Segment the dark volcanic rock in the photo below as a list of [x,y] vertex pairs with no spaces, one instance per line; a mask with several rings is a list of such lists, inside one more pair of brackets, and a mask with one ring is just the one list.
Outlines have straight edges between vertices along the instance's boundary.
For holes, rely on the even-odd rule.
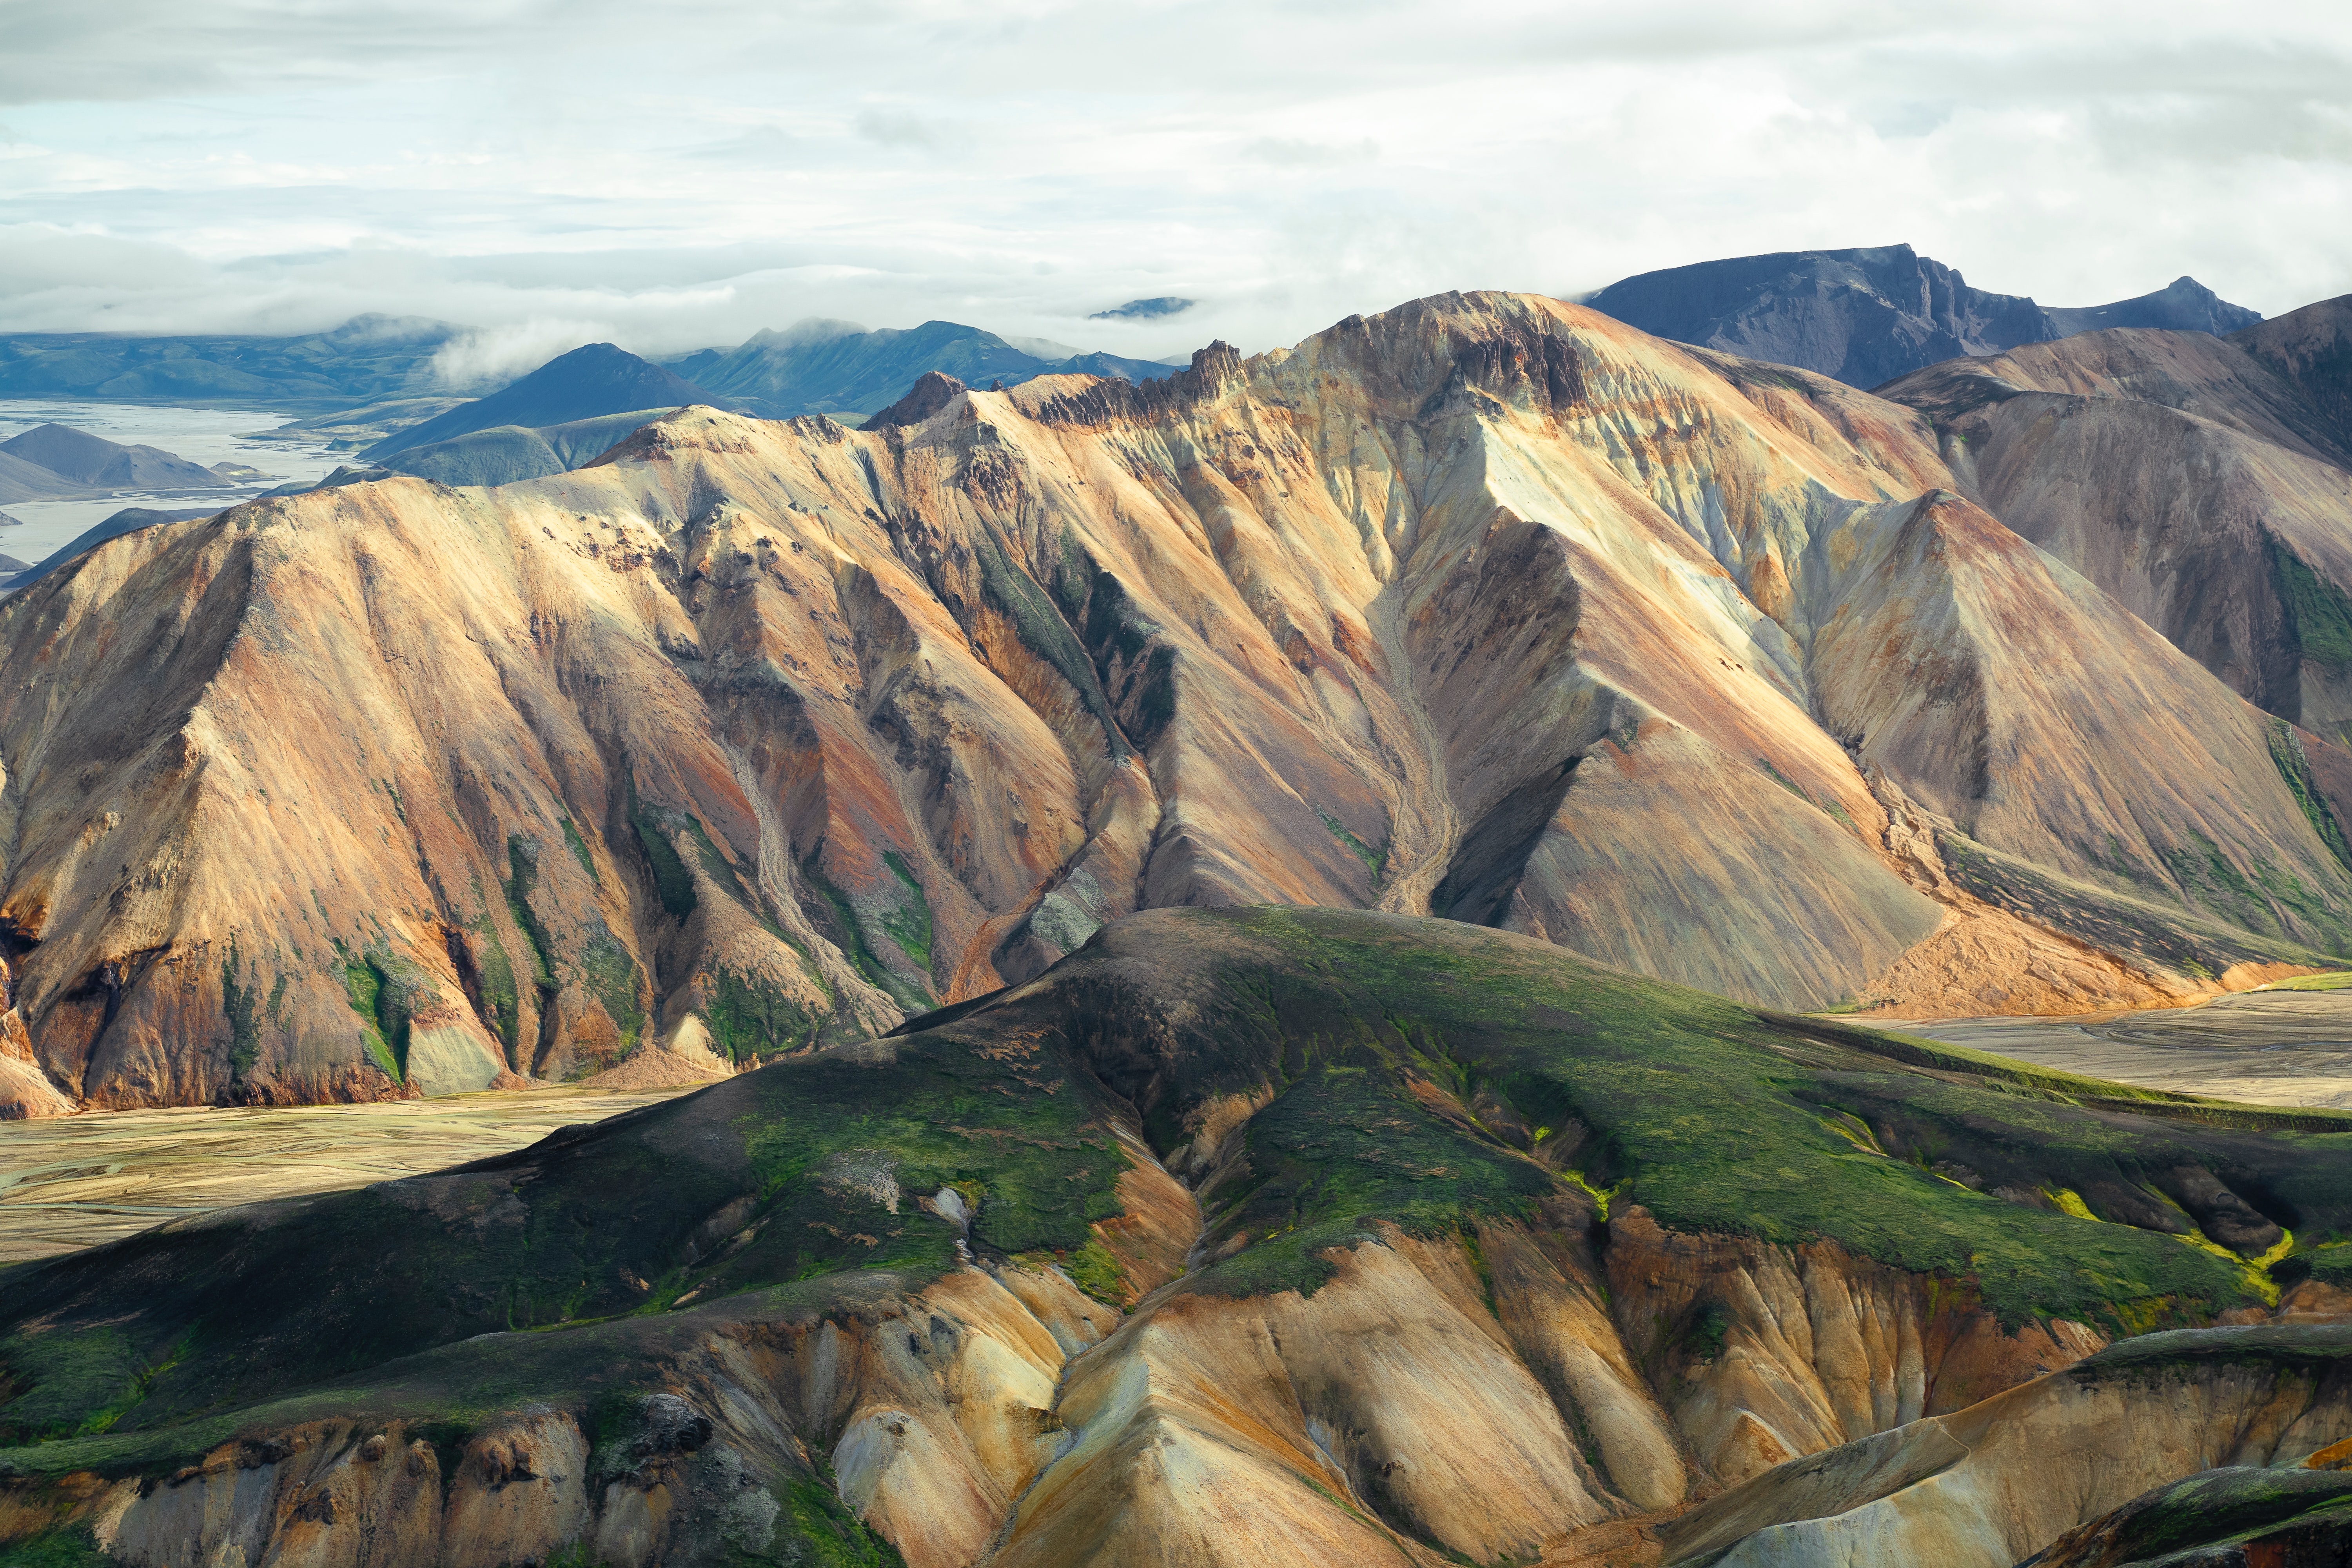
[[2122,326],[2227,331],[2260,318],[2185,278],[2154,294],[2106,306],[2050,310],[2025,297],[1992,293],[1969,286],[1957,270],[1900,245],[1832,251],[1790,252],[1720,260],[1645,273],[1616,282],[1583,301],[1591,307],[1659,336],[1830,374],[1853,385],[1870,387],[1946,359],[1984,354],[2089,330]]

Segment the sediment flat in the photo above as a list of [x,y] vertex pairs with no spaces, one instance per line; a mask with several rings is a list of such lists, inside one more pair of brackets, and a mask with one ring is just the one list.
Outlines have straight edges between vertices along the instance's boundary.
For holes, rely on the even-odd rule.
[[683,1089],[631,1089],[556,1087],[357,1105],[244,1108],[208,1107],[96,1112],[0,1125],[0,1265],[51,1256],[111,1241],[169,1220],[233,1205],[346,1189],[428,1172],[527,1146],[563,1125],[594,1121],[687,1091]]
[[2352,1108],[2352,992],[2301,992],[2282,990],[2231,994],[2194,1007],[2063,1017],[1992,1017],[1907,1021],[1872,1017],[1871,1025],[1979,1049],[2045,1066],[2140,1086],[2273,1105]]

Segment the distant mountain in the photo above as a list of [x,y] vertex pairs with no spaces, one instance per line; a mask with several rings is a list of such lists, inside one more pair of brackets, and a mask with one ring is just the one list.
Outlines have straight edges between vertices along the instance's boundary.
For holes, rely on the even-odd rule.
[[[1171,376],[1178,367],[1099,353],[1045,359],[982,329],[941,321],[929,321],[912,330],[867,330],[848,321],[811,320],[783,330],[762,331],[731,351],[706,350],[666,362],[670,368],[712,391],[737,398],[751,411],[776,419],[814,413],[864,416],[893,404],[922,375],[936,371],[968,385],[1016,384],[1051,374],[1089,374],[1140,382]],[[1034,347],[1049,346],[1036,340],[1024,340]]]
[[2102,307],[2044,308],[2028,297],[1992,293],[1969,286],[1958,271],[1899,245],[1881,247],[1782,253],[1725,259],[1643,273],[1608,286],[1582,303],[1655,335],[1747,357],[1812,370],[1864,389],[1956,356],[1987,354],[2094,330],[2123,326],[2228,332],[2259,321],[2259,314],[2224,301],[2185,276],[2155,293]]
[[676,374],[609,343],[593,343],[564,353],[499,392],[394,433],[362,454],[379,462],[392,454],[503,426],[542,427],[635,411],[671,408],[691,404],[730,403]]
[[288,337],[226,335],[148,337],[110,333],[43,333],[0,337],[0,396],[58,395],[121,401],[236,402],[281,408],[323,408],[436,390],[431,361],[441,347],[466,329],[426,319],[362,314],[329,331]]
[[1168,296],[1134,300],[1116,308],[1094,313],[1088,320],[1140,320],[1160,318],[1179,313],[1192,307],[1196,301],[1185,298]]
[[31,428],[0,444],[0,502],[62,499],[130,489],[218,489],[229,484],[219,473],[160,448],[117,443],[53,422]]
[[412,475],[451,486],[497,486],[555,475],[588,464],[638,428],[671,411],[667,406],[643,409],[542,427],[502,426],[397,451],[382,459],[378,470]]
[[208,468],[152,446],[120,444],[61,424],[43,424],[0,443],[0,452],[40,467],[75,486],[102,489],[220,488],[223,479]]
[[9,527],[23,526],[22,520],[16,519],[4,511],[0,511],[0,527]]

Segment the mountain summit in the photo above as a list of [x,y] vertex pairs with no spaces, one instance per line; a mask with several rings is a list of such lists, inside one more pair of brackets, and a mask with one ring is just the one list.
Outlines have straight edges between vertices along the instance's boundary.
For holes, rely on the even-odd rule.
[[2256,323],[2259,313],[2229,303],[2186,276],[2158,292],[2103,306],[2046,309],[2030,298],[1992,293],[1968,285],[1959,272],[1904,245],[1876,247],[1777,253],[1699,263],[1636,275],[1611,285],[1582,301],[1589,307],[1662,337],[1765,361],[1801,366],[1865,389],[1955,356],[1988,354],[2095,330],[2133,326],[2223,333]]
[[570,351],[489,396],[476,400],[396,433],[363,454],[377,460],[396,452],[501,426],[544,427],[626,412],[718,402],[710,394],[668,370],[604,342]]

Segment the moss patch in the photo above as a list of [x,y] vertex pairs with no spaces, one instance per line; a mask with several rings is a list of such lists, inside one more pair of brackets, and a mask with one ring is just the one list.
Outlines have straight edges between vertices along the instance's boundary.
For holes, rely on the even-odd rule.
[[803,1048],[814,1044],[823,1021],[779,986],[761,976],[741,973],[727,966],[716,966],[706,976],[706,1024],[717,1050],[732,1061]]

